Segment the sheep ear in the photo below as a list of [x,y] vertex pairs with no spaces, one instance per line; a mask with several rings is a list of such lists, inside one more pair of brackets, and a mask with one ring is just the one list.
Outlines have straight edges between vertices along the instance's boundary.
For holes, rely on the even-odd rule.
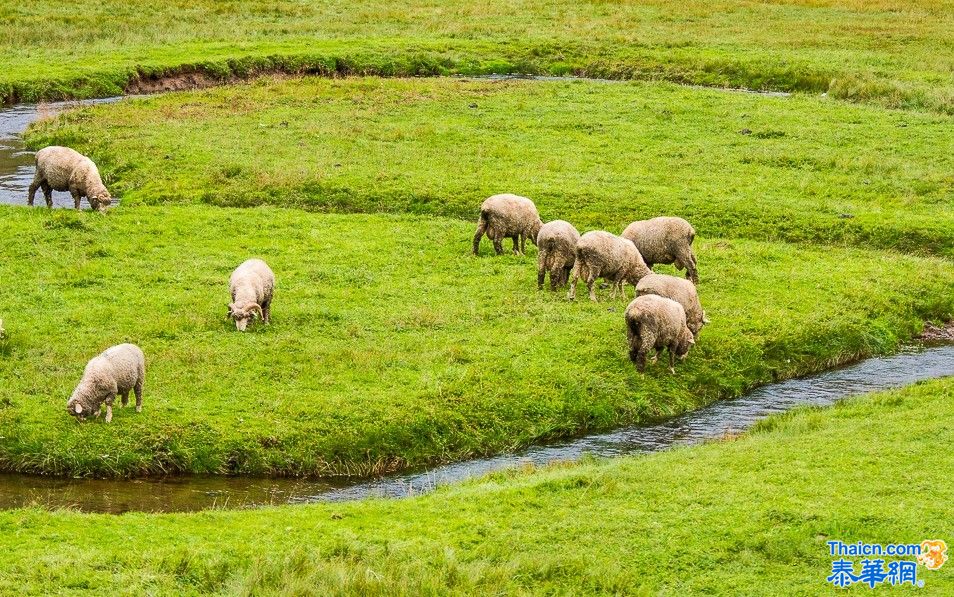
[[81,404],[77,402],[77,403],[74,404],[74,410],[76,414],[81,414],[83,409]]

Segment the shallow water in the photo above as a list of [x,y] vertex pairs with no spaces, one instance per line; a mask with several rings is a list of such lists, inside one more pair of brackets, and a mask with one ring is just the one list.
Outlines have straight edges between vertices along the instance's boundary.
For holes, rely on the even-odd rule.
[[[40,105],[19,105],[0,110],[0,204],[27,205],[28,188],[33,179],[35,170],[33,152],[26,149],[21,137],[28,125],[41,117],[48,117],[67,109],[79,106],[114,102],[121,98],[100,99],[68,102],[59,102]],[[53,191],[54,208],[73,207],[73,200],[68,192],[59,192]],[[42,190],[38,190],[34,206],[46,208]],[[81,208],[89,209],[88,201],[84,198],[81,202]]]
[[128,481],[50,478],[22,475],[0,475],[0,508],[13,508],[33,504],[55,507],[70,507],[89,512],[121,513],[130,511],[177,512],[217,508],[242,508],[269,505],[349,501],[372,497],[398,498],[424,493],[436,487],[515,466],[577,460],[584,456],[611,457],[659,451],[673,446],[694,444],[745,430],[761,419],[803,405],[826,406],[851,395],[904,386],[922,380],[954,375],[954,345],[909,350],[893,356],[875,358],[813,376],[765,385],[737,399],[722,401],[658,424],[632,427],[529,448],[518,453],[469,460],[422,471],[390,475],[376,478],[313,480],[206,477],[182,477]]

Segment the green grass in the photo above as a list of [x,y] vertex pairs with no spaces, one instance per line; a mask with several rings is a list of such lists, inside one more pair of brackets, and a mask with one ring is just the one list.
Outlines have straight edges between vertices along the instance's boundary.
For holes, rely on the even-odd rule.
[[[950,508],[954,495],[954,467],[947,448],[954,439],[954,377],[848,401],[826,410],[802,410],[772,418],[741,439],[649,455],[535,471],[512,471],[412,499],[176,515],[86,515],[65,511],[23,510],[0,512],[0,591],[21,594],[59,593],[320,595],[331,594],[697,594],[798,595],[837,594],[824,581],[832,566],[826,541],[895,543],[954,537]],[[954,591],[954,567],[950,561],[939,571],[917,570],[925,585],[917,594],[946,595]]]
[[106,174],[112,191],[127,204],[206,203],[223,206],[279,205],[322,211],[405,212],[475,220],[480,201],[495,192],[510,191],[534,198],[544,219],[568,219],[580,227],[621,231],[632,219],[676,213],[692,221],[700,235],[854,245],[954,256],[954,152],[954,118],[863,107],[805,97],[778,98],[646,83],[518,82],[363,78],[339,80],[307,78],[287,81],[270,80],[207,91],[173,94],[70,112],[31,128],[29,143],[36,148],[53,143],[70,145],[93,156]]
[[[48,473],[118,475],[177,471],[254,474],[334,474],[367,473],[503,450],[542,439],[669,415],[738,393],[755,385],[891,349],[917,332],[924,318],[945,318],[954,313],[954,265],[945,259],[701,237],[695,243],[702,271],[700,294],[712,321],[675,377],[660,366],[640,377],[627,360],[622,313],[626,301],[568,304],[563,293],[536,292],[534,258],[469,256],[472,222],[411,216],[311,214],[297,210],[126,206],[105,216],[4,207],[0,279],[18,281],[0,286],[0,313],[11,344],[0,360],[0,469]],[[62,408],[88,359],[108,346],[128,340],[141,344],[148,361],[144,414],[120,409],[109,426],[97,420],[78,425]],[[273,325],[240,335],[225,319],[228,273],[252,254],[266,258],[278,276]]]
[[948,0],[811,1],[794,0],[766,3],[731,1],[570,2],[566,0],[470,3],[417,0],[399,5],[372,0],[346,2],[305,0],[164,2],[79,0],[66,4],[50,0],[0,5],[0,54],[5,57],[0,79],[0,101],[115,95],[136,79],[198,71],[214,79],[226,80],[262,72],[399,75],[510,72],[666,80],[681,83],[819,92],[850,100],[951,113],[954,109],[951,32],[954,12]]

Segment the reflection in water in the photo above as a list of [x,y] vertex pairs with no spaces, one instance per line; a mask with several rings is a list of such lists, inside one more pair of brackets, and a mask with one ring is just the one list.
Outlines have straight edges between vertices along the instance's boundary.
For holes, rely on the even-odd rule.
[[158,480],[113,481],[109,480],[59,479],[20,475],[0,475],[0,509],[36,504],[54,507],[73,507],[84,511],[116,513],[131,511],[191,511],[212,508],[235,508],[328,501],[346,501],[378,496],[396,498],[427,492],[435,487],[522,464],[544,465],[551,462],[579,460],[585,453],[603,458],[656,451],[676,445],[694,444],[748,428],[759,419],[802,405],[826,406],[850,395],[904,386],[925,379],[954,375],[954,345],[920,350],[910,350],[894,356],[869,359],[858,364],[808,377],[766,385],[736,400],[725,400],[656,425],[633,427],[530,448],[522,452],[440,466],[428,471],[398,474],[369,479],[304,480],[206,477],[177,477]]
[[[0,110],[0,204],[26,205],[29,186],[33,179],[35,170],[33,152],[27,150],[20,137],[28,125],[42,116],[51,116],[66,109],[79,106],[114,102],[121,98],[108,98],[104,99],[52,103],[40,105],[20,105]],[[73,201],[68,192],[53,192],[54,207],[73,207]],[[41,190],[37,191],[35,206],[47,207]],[[90,207],[85,197],[81,202],[81,207],[86,209]]]

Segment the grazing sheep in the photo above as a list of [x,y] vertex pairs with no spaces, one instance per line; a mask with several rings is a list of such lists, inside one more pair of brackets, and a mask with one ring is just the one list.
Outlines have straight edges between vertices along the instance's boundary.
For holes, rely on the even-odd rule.
[[33,207],[36,190],[42,188],[48,208],[52,208],[52,191],[69,191],[73,198],[76,210],[80,209],[80,201],[83,196],[88,197],[91,207],[103,213],[112,202],[111,196],[103,183],[97,168],[93,161],[72,149],[56,146],[49,146],[38,151],[35,156],[36,164],[35,178],[29,187],[28,205]]
[[580,238],[579,231],[568,222],[561,220],[555,220],[545,224],[540,228],[536,240],[538,251],[537,273],[538,289],[542,290],[546,272],[550,274],[550,290],[555,290],[566,283],[575,261],[575,247]]
[[575,261],[572,272],[572,279],[568,296],[568,300],[574,300],[577,282],[581,276],[586,281],[591,301],[597,300],[593,284],[597,278],[601,277],[613,283],[612,298],[618,294],[623,297],[623,285],[626,281],[635,287],[641,278],[651,273],[633,243],[611,233],[603,231],[591,231],[584,234],[577,243],[575,249]]
[[635,364],[638,371],[643,372],[646,364],[646,356],[649,351],[655,349],[654,363],[664,348],[669,351],[669,371],[674,374],[674,359],[677,355],[682,361],[695,341],[686,323],[685,311],[679,303],[668,298],[655,295],[644,295],[636,298],[628,306],[625,313],[630,360]]
[[485,234],[492,240],[496,254],[500,255],[503,251],[502,240],[507,237],[513,239],[513,253],[524,254],[526,238],[530,238],[532,243],[536,243],[537,235],[543,223],[534,204],[530,199],[511,194],[498,194],[486,199],[481,206],[477,230],[473,240],[473,254],[478,255],[480,239]]
[[122,344],[110,348],[91,360],[87,364],[81,380],[68,401],[67,408],[69,413],[79,420],[84,420],[90,415],[100,416],[102,403],[106,404],[106,423],[112,420],[112,404],[117,394],[121,396],[121,406],[127,406],[130,390],[134,391],[136,398],[136,412],[142,412],[142,394],[145,375],[145,363],[144,354],[138,346],[131,344]]
[[621,236],[633,242],[650,269],[655,264],[674,264],[677,269],[685,269],[687,278],[697,285],[698,277],[696,259],[691,247],[696,232],[686,220],[675,217],[657,217],[652,219],[632,222],[623,232]]
[[256,316],[261,317],[265,323],[270,323],[270,308],[273,296],[275,281],[274,274],[267,264],[260,259],[249,259],[236,268],[230,278],[230,292],[232,301],[228,306],[228,316],[234,320],[239,331],[245,331],[249,321]]
[[701,306],[696,288],[691,281],[669,275],[653,273],[642,278],[636,286],[637,296],[648,295],[657,295],[671,299],[679,303],[685,309],[687,324],[695,339],[697,338],[700,330],[708,321]]

